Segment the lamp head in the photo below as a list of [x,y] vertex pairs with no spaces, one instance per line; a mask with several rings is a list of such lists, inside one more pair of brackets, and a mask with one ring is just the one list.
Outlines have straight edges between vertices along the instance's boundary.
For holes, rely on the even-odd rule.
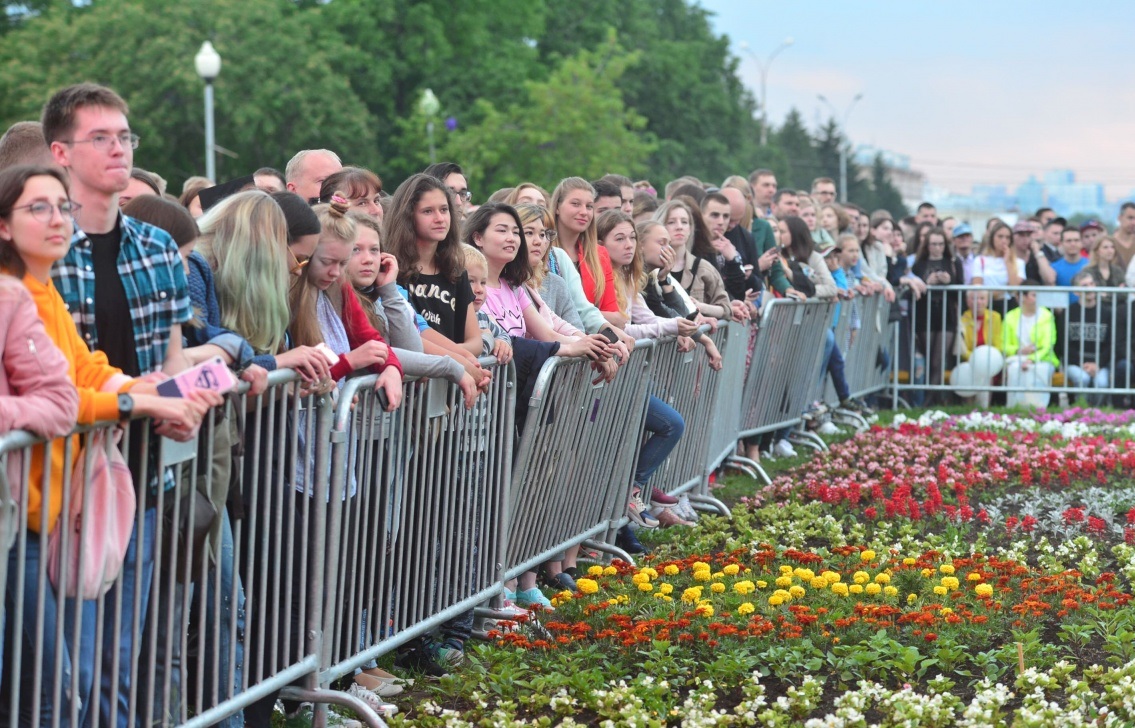
[[222,59],[214,48],[210,41],[205,41],[196,55],[194,61],[197,74],[207,82],[213,81],[219,74],[222,63]]

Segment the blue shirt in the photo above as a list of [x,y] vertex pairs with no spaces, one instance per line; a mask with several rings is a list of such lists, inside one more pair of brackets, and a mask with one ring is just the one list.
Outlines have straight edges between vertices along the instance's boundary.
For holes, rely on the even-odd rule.
[[[187,323],[192,316],[187,280],[178,248],[167,231],[120,214],[121,246],[117,262],[117,269],[127,296],[139,369],[143,374],[159,370],[164,362],[173,326]],[[80,335],[93,351],[99,347],[95,322],[95,284],[91,240],[80,230],[76,229],[69,251],[53,268],[54,284],[71,314]]]
[[414,314],[415,323],[420,333],[429,328],[429,324],[417,311],[410,300],[409,293],[407,289],[400,285],[396,285],[397,290],[399,293],[407,302]]
[[[1061,286],[1071,286],[1076,275],[1089,265],[1088,259],[1080,258],[1074,263],[1070,263],[1062,257],[1058,260],[1050,263],[1056,274],[1056,285]],[[1069,294],[1070,299],[1070,303],[1075,303],[1079,300],[1077,294]]]

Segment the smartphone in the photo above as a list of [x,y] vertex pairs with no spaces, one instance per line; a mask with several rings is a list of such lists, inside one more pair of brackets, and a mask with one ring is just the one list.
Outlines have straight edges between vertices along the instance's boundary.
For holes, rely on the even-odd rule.
[[158,384],[157,389],[158,394],[165,397],[185,397],[194,390],[199,389],[211,390],[220,394],[225,394],[234,389],[237,383],[236,379],[219,356],[205,361],[200,364]]
[[384,388],[376,389],[376,399],[377,399],[380,411],[385,412],[387,411],[389,404],[389,400],[386,392]]
[[614,344],[618,343],[619,339],[617,335],[611,328],[604,328],[599,332],[606,337],[610,344]]
[[690,321],[696,321],[697,317],[699,316],[699,312],[695,308],[695,310],[687,314],[684,318]]

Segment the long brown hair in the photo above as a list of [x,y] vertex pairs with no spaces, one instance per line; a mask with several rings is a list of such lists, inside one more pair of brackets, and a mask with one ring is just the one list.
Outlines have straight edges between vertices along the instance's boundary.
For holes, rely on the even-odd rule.
[[[373,296],[358,287],[352,279],[352,288],[363,304],[363,309],[371,326],[385,337],[387,333],[386,323],[376,310],[382,305],[377,289],[374,290]],[[382,237],[382,227],[378,221],[366,214],[358,211],[352,211],[347,215],[360,229],[365,227],[375,232],[381,247]]]
[[415,224],[415,210],[423,195],[432,190],[438,190],[445,194],[450,213],[450,224],[445,238],[437,244],[434,263],[441,275],[452,283],[457,283],[464,270],[463,258],[460,251],[460,239],[456,217],[457,199],[441,180],[429,174],[419,173],[410,177],[399,186],[393,196],[390,210],[383,216],[383,248],[397,257],[399,268],[399,282],[403,284],[414,280],[420,272],[420,263]]
[[[61,182],[65,192],[69,195],[69,182],[62,170],[42,165],[19,165],[0,171],[0,219],[9,219],[12,214],[15,204],[23,193],[27,183],[33,176],[49,176]],[[0,267],[15,277],[22,278],[26,272],[26,266],[13,241],[0,238]]]
[[[612,264],[614,275],[617,302],[621,311],[626,312],[630,310],[629,304],[642,289],[644,285],[643,275],[644,265],[641,252],[636,243],[635,253],[630,264],[619,266]],[[629,223],[637,238],[637,233],[633,218],[619,210],[614,209],[606,211],[601,215],[597,224],[597,232],[598,238],[601,242],[620,224]]]
[[563,240],[558,233],[558,216],[559,208],[570,193],[579,190],[589,191],[594,201],[595,193],[594,187],[587,181],[579,177],[568,177],[559,182],[552,195],[551,212],[556,223],[557,235],[555,243],[560,248],[567,250],[578,243],[582,245],[580,257],[587,266],[595,283],[595,290],[591,292],[596,302],[601,299],[605,289],[605,278],[603,274],[598,249],[598,240],[595,215],[594,214],[588,227],[576,240]]

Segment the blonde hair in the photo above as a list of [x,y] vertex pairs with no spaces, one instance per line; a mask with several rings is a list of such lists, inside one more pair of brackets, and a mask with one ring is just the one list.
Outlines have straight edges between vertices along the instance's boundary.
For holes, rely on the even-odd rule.
[[[1089,265],[1100,269],[1102,265],[1098,252],[1102,244],[1106,241],[1111,243],[1116,253],[1118,254],[1118,246],[1115,238],[1110,235],[1104,235],[1098,239],[1089,256]],[[1116,257],[1112,258],[1111,265],[1118,265],[1116,262]]]
[[258,352],[274,354],[280,350],[290,319],[287,295],[288,283],[287,225],[282,208],[267,194],[258,190],[248,190],[224,199],[198,220],[201,235],[196,243],[215,273],[215,285],[223,326],[241,336]]
[[[625,313],[630,310],[630,304],[635,296],[645,287],[644,272],[644,264],[641,251],[636,242],[635,254],[629,264],[613,267],[616,297],[620,310]],[[613,209],[605,212],[601,215],[597,227],[597,232],[600,240],[604,239],[618,226],[625,223],[630,224],[632,231],[637,232],[632,218],[618,209]]]
[[548,192],[540,186],[530,182],[523,182],[512,189],[505,202],[514,207],[518,205],[518,199],[521,193],[527,189],[535,189],[543,198],[545,207],[550,203],[550,196]]
[[[542,222],[546,230],[555,231],[555,221],[546,207],[530,204],[520,204],[515,208],[520,219],[522,228],[537,220]],[[532,274],[528,282],[531,288],[539,290],[548,271],[547,261],[552,245],[548,244],[545,248],[539,265],[533,266]]]
[[463,242],[460,246],[460,251],[463,257],[465,270],[467,270],[471,267],[479,265],[487,271],[488,267],[488,262],[482,251],[472,245]]
[[[314,346],[325,340],[316,311],[319,292],[311,279],[311,266],[307,265],[293,279],[289,298],[291,313],[290,329],[294,344],[304,346]],[[312,208],[320,221],[321,231],[317,248],[331,242],[341,242],[353,245],[358,239],[358,228],[356,222],[348,215],[349,205],[338,202],[317,205]],[[336,312],[342,320],[345,297],[356,296],[352,285],[344,287],[340,279],[330,286],[325,292]],[[349,336],[355,333],[344,318],[344,324]]]
[[557,225],[556,245],[562,249],[567,250],[569,245],[581,244],[580,258],[587,266],[590,271],[595,287],[588,299],[597,302],[601,299],[605,290],[605,281],[598,251],[598,238],[596,230],[596,216],[593,215],[589,226],[576,240],[568,241],[561,238],[558,233],[558,210],[567,196],[572,192],[582,190],[589,192],[594,200],[595,194],[594,187],[587,181],[579,177],[569,177],[562,180],[555,189],[552,196],[552,213]]

